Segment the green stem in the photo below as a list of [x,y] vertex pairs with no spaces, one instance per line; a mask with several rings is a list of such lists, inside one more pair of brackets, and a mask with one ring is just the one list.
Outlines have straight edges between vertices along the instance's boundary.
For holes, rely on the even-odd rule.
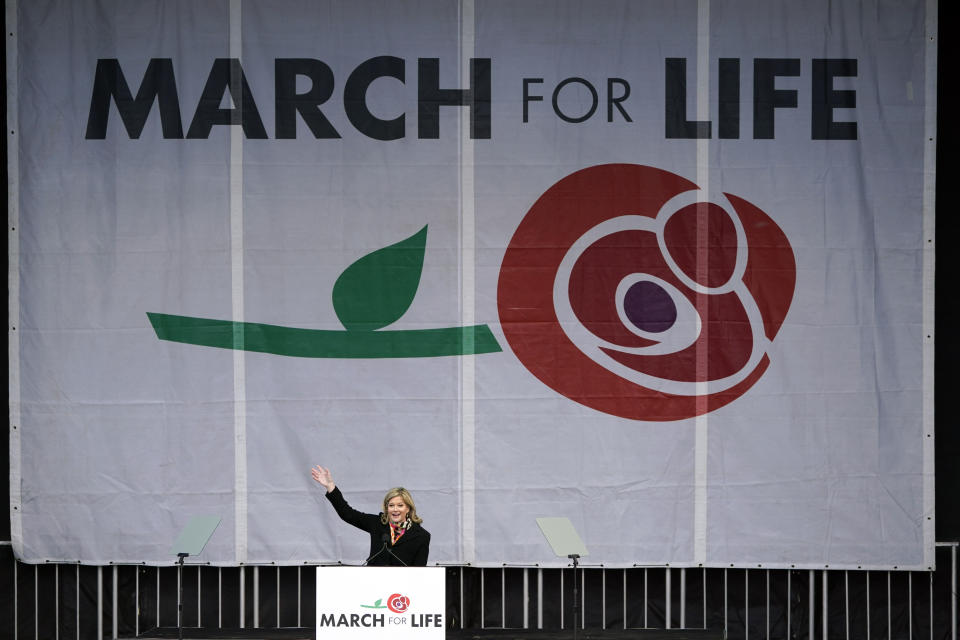
[[228,349],[236,349],[287,356],[314,358],[400,358],[450,356],[500,352],[501,347],[487,325],[414,330],[316,330],[273,325],[172,315],[147,312],[148,317],[159,339],[175,342]]

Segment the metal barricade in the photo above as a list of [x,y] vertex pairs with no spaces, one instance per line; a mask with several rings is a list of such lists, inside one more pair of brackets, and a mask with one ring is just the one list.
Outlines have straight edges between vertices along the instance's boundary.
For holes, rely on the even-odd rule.
[[[734,640],[957,640],[957,542],[937,543],[937,571],[886,571],[811,569],[637,567],[631,568],[584,567],[578,574],[582,629],[712,629]],[[152,629],[177,627],[177,572],[175,566],[47,564],[32,565],[16,562],[8,545],[0,548],[3,575],[11,572],[13,620],[8,629],[0,629],[2,637],[71,639],[135,637]],[[189,564],[183,570],[184,628],[223,629],[268,629],[315,626],[315,566],[256,566],[222,567]],[[571,624],[572,570],[526,566],[480,567],[447,566],[447,624],[460,629],[565,630]]]

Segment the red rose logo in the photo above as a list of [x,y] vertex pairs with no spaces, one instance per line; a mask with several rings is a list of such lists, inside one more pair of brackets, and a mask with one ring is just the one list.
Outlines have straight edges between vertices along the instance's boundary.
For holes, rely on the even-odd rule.
[[387,601],[387,605],[390,610],[396,613],[402,613],[406,611],[410,604],[410,599],[406,596],[396,593],[391,595],[390,595]]
[[707,413],[741,397],[761,376],[769,364],[768,351],[790,307],[796,278],[796,260],[785,234],[768,215],[744,199],[725,193],[708,199],[695,184],[675,174],[648,166],[614,164],[589,167],[561,179],[540,197],[520,223],[505,252],[498,285],[498,308],[503,331],[516,356],[538,379],[564,396],[597,410],[630,419],[654,421],[680,420]]

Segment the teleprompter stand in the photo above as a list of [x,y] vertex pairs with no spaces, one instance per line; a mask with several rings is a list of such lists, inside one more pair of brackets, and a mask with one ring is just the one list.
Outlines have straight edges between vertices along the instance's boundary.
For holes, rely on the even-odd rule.
[[573,639],[576,640],[580,621],[580,606],[578,564],[579,557],[589,555],[586,547],[568,518],[564,517],[541,517],[536,519],[537,523],[552,549],[557,556],[571,558],[573,567]]
[[183,636],[182,630],[183,626],[182,617],[183,597],[182,568],[186,557],[199,555],[214,531],[220,522],[220,518],[216,516],[202,515],[193,517],[181,531],[171,549],[171,553],[178,556],[178,588],[177,603],[178,639],[182,640]]

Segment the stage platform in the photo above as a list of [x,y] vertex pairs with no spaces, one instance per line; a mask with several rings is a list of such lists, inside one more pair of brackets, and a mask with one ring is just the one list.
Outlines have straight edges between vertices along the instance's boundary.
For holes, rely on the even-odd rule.
[[[605,630],[588,629],[577,632],[577,640],[723,640],[723,631],[704,630],[624,629],[609,629]],[[209,630],[190,628],[183,631],[184,640],[314,640],[317,636],[314,628],[251,629],[231,629]],[[446,639],[452,640],[573,640],[573,630],[502,629],[479,629],[461,630],[447,630]],[[135,640],[166,640],[179,637],[176,627],[154,629],[137,636]]]

